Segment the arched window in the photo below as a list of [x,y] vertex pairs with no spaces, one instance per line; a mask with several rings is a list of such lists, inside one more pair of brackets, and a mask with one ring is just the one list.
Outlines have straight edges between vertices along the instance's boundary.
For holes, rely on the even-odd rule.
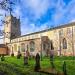
[[63,40],[63,49],[67,49],[67,42],[65,38]]
[[17,44],[14,44],[14,51],[17,51]]
[[21,45],[21,51],[24,52],[25,50],[25,44],[23,42]]
[[30,44],[30,52],[33,52],[35,49],[35,45],[34,41],[31,41]]

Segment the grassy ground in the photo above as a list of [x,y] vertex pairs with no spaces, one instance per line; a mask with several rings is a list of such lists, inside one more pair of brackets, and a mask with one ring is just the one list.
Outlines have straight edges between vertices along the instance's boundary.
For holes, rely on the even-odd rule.
[[[23,57],[20,59],[15,58],[17,57],[5,57],[5,61],[1,61],[0,64],[0,72],[4,72],[3,73],[2,75],[46,75],[48,74],[37,73],[39,72],[34,72],[35,60],[36,59],[33,59],[29,60],[29,65],[24,66],[23,61]],[[66,61],[67,73],[69,75],[75,75],[75,61],[73,61],[73,58],[75,60],[75,58],[71,57],[55,57],[54,60],[55,67],[57,71],[62,72],[62,67],[63,69],[62,65],[63,67],[63,61],[65,60]],[[45,69],[51,67],[50,60],[50,59],[46,57],[45,56],[41,62],[41,68]]]

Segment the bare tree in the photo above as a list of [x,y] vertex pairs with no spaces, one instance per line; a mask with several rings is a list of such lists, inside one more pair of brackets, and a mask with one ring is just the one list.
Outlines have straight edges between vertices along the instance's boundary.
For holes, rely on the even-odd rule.
[[[15,6],[14,0],[1,0],[0,3],[0,9],[6,11],[4,12],[8,12],[11,16],[12,15],[13,9],[12,8],[14,4]],[[5,34],[3,30],[0,29],[0,36],[3,36]],[[0,26],[2,26],[3,26],[5,22],[7,25],[7,22],[3,20],[1,20],[1,25]],[[0,14],[0,16],[3,16],[4,15],[6,18],[6,14],[1,15],[3,14]],[[3,27],[1,27],[1,28],[2,28]],[[2,38],[1,37],[1,39],[2,39]]]

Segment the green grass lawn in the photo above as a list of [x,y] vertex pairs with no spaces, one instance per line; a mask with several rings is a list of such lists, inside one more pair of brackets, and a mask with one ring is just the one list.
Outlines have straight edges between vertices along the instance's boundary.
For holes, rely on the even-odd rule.
[[[38,72],[34,72],[35,60],[36,59],[33,59],[29,60],[29,64],[25,66],[24,67],[23,61],[23,57],[20,58],[22,59],[18,59],[15,57],[5,57],[5,61],[0,61],[0,72],[3,72],[4,74],[5,75],[46,75],[48,74],[43,74]],[[63,62],[65,59],[66,63],[67,71],[68,75],[75,75],[75,61],[72,60],[75,59],[75,58],[71,57],[55,57],[54,60],[55,67],[57,71],[62,72]],[[43,57],[43,60],[41,62],[41,68],[46,69],[50,67],[51,67],[50,60],[49,58],[45,57]]]

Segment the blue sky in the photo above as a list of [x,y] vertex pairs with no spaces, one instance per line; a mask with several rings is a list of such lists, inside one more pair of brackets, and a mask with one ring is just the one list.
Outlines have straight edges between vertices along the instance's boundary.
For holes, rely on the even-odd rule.
[[[38,31],[52,27],[61,25],[62,24],[71,23],[69,22],[74,22],[75,20],[75,0],[14,0],[12,1],[16,1],[16,6],[13,7],[14,11],[13,9],[13,15],[17,17],[18,19],[20,15],[21,23],[21,27],[22,35],[29,33],[35,32]],[[2,12],[0,12],[1,13],[5,13],[2,9]],[[0,17],[1,20],[3,18],[1,17]]]
[[75,0],[20,0],[20,4],[21,5],[17,6],[16,10],[17,8],[16,12],[19,13],[17,14],[21,16],[21,26],[22,34],[30,33],[33,32],[41,30],[46,29],[49,27],[56,26],[67,23],[74,21],[75,21]]

